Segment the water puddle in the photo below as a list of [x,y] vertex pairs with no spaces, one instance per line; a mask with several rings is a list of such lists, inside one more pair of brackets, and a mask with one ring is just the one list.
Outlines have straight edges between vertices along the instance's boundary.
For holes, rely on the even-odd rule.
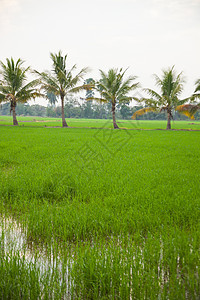
[[[22,227],[21,224],[12,218],[0,218],[0,259],[6,260],[10,261],[14,256],[21,264],[28,269],[35,269],[39,274],[39,279],[43,279],[46,275],[46,286],[51,285],[55,282],[59,285],[60,289],[64,288],[65,292],[62,295],[62,299],[69,299],[68,295],[69,291],[70,282],[69,281],[69,267],[71,263],[71,259],[63,259],[57,250],[53,249],[53,246],[49,249],[45,249],[45,247],[36,246],[33,242],[27,241],[25,228]],[[44,289],[44,285],[43,287],[41,283],[41,289]],[[51,293],[54,294],[54,291]]]

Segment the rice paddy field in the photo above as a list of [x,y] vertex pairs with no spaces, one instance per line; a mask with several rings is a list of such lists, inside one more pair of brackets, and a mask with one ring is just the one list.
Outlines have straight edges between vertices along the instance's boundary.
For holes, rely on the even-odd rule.
[[[20,116],[17,118],[19,125],[29,127],[62,127],[61,119],[57,118],[53,118],[33,117],[34,116],[26,117]],[[154,121],[145,120],[139,121],[120,120],[117,122],[120,128],[129,129],[144,129],[148,130],[155,129],[166,129],[166,121],[162,120]],[[82,128],[93,128],[91,129],[100,128],[113,128],[112,120],[97,119],[75,119],[71,118],[66,120],[69,127]],[[172,121],[172,129],[177,130],[200,130],[200,121],[186,120],[188,121]],[[8,125],[8,126],[12,125],[12,116],[0,116],[0,125]]]
[[167,121],[119,121],[121,130],[113,130],[111,120],[87,120],[67,119],[70,128],[60,128],[61,120],[32,117],[19,117],[20,126],[12,126],[11,117],[0,116],[0,123],[0,299],[160,299],[200,299],[200,161],[200,121],[179,121],[172,123],[172,131],[154,129],[165,129]]

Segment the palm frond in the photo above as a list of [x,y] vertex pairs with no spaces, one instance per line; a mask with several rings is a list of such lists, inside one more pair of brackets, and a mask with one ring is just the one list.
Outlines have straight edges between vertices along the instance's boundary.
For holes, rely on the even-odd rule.
[[144,103],[145,105],[145,106],[149,107],[147,106],[154,107],[160,107],[164,106],[162,104],[162,102],[160,102],[158,103],[155,99],[149,98],[143,98],[141,99],[140,99],[139,103]]
[[178,98],[177,105],[178,106],[182,105],[191,100],[191,97],[190,97],[180,100]]
[[82,69],[81,70],[75,77],[71,77],[71,79],[67,85],[67,86],[72,88],[73,87],[79,82],[82,80],[89,70],[89,69],[90,68],[86,67]]
[[158,111],[158,108],[152,107],[147,107],[143,108],[135,112],[131,118],[134,119],[136,119],[137,116],[140,116],[146,113],[150,112],[154,112]]
[[127,94],[133,90],[134,90],[139,87],[139,82],[135,83],[131,83],[138,77],[134,76],[131,76],[133,77],[130,77],[126,80],[123,82],[121,86],[117,92],[117,98],[120,98]]
[[47,92],[51,92],[57,95],[59,95],[60,91],[60,87],[58,79],[56,77],[52,76],[50,72],[44,72],[40,73],[36,71],[35,71],[40,77],[39,79],[41,90],[43,90]]
[[23,91],[25,92],[18,93],[16,96],[16,102],[25,103],[32,99],[34,100],[36,98],[41,97],[45,97],[44,95],[38,92],[34,91]]
[[196,87],[194,92],[192,96],[191,97],[191,101],[195,101],[196,99],[200,99],[200,79],[198,79],[195,83]]
[[157,74],[153,74],[154,80],[155,78],[156,85],[161,87],[162,85],[162,80]]
[[195,86],[196,84],[195,93],[197,92],[200,92],[200,79],[198,79],[197,81],[196,79]]
[[197,100],[198,99],[200,99],[200,92],[199,94],[195,93],[197,94],[193,94],[190,98],[191,101],[193,102]]
[[154,97],[156,101],[157,99],[158,102],[162,100],[162,96],[157,93],[157,92],[153,90],[148,88],[144,88],[143,91],[144,91],[152,97]]
[[103,102],[104,103],[108,103],[109,101],[105,99],[96,97],[91,97],[84,99],[87,101],[94,101],[102,103]]
[[127,102],[125,103],[127,103],[133,100],[133,97],[124,96],[120,98],[118,98],[119,103]]
[[9,93],[10,91],[10,87],[6,85],[6,84],[5,82],[5,86],[3,82],[0,86],[0,92],[5,95]]
[[106,85],[104,85],[102,81],[98,81],[100,82],[97,82],[95,89],[105,98],[109,101],[112,101],[113,96],[112,93]]
[[6,100],[6,96],[5,95],[0,93],[0,103]]
[[63,56],[62,55],[61,49],[57,54],[50,53],[50,57],[51,57],[53,64],[53,70],[52,70],[55,75],[58,76],[61,71],[65,73],[65,77],[66,75],[66,63],[67,55]]
[[176,107],[176,109],[178,112],[183,114],[193,120],[194,120],[194,115],[197,111],[198,110],[200,109],[200,104],[195,105],[193,104],[183,104],[185,105],[180,105]]
[[24,86],[23,85],[23,90],[27,90],[31,88],[36,88],[38,85],[39,87],[40,81],[41,83],[40,79],[37,79],[33,80],[28,83]]
[[69,90],[68,89],[68,93],[77,93],[83,90],[88,90],[92,89],[91,85],[80,85],[82,86],[78,86],[73,88]]

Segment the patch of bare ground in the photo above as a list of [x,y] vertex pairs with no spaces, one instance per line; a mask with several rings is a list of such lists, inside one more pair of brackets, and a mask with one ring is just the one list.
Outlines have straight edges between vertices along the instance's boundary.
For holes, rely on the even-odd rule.
[[[102,127],[104,128],[98,127],[77,127],[67,126],[69,127],[65,127],[63,128],[68,128],[68,129],[72,128],[77,129],[96,129],[100,130],[98,129],[107,130],[116,130],[113,128],[108,128]],[[120,128],[118,129],[125,130],[134,130],[151,131],[168,131],[165,129],[158,129],[160,128],[155,129],[151,129],[137,128],[128,128],[122,127],[124,128]],[[172,130],[167,130],[170,131],[200,131],[200,129],[170,129]],[[46,128],[62,128],[64,127],[58,126],[43,126]]]
[[21,123],[28,122],[40,122],[38,123],[42,122],[40,123],[44,122],[46,123],[47,122],[58,122],[58,120],[38,120],[35,119],[31,120],[20,120],[17,122],[23,122]]

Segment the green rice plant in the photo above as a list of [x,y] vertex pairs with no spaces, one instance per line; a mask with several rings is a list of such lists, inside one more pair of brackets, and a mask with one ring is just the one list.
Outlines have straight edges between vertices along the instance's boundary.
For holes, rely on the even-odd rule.
[[[25,244],[24,236],[20,235],[19,228],[15,226],[14,220],[5,223],[5,219],[1,225],[0,248],[0,299],[61,299],[68,296],[69,268],[70,264],[69,263],[68,255],[59,256],[57,245],[52,246],[50,251],[43,252],[44,250],[32,245],[32,249]],[[22,244],[20,240],[24,240]]]
[[[72,295],[78,299],[175,299],[198,299],[200,289],[199,280],[199,266],[192,265],[199,249],[193,249],[194,253],[191,254],[191,246],[194,242],[190,238],[190,243],[188,247],[189,236],[186,245],[185,241],[184,233],[176,232],[175,237],[181,234],[177,242],[174,244],[174,234],[167,237],[167,244],[160,238],[149,235],[143,242],[141,239],[139,244],[127,237],[120,237],[105,243],[105,241],[97,241],[91,245],[78,246],[72,268],[72,279],[73,283],[72,290]],[[186,260],[188,261],[186,270],[180,262]]]
[[15,255],[11,254],[4,257],[0,256],[0,291],[1,299],[39,299],[40,293],[40,288],[39,271],[35,268],[34,264],[27,265],[25,260],[25,256],[20,257],[19,253]]
[[[21,226],[24,240],[23,251],[18,255],[14,244],[10,243],[9,250],[2,252],[1,256],[2,270],[7,260],[6,270],[13,269],[12,259],[19,262],[16,273],[24,274],[22,278],[33,276],[35,283],[34,294],[39,283],[39,297],[61,299],[65,297],[69,299],[124,299],[197,299],[200,293],[199,280],[200,191],[199,186],[200,173],[199,132],[177,131],[170,132],[155,130],[138,131],[130,130],[128,134],[125,130],[119,130],[113,137],[111,129],[95,129],[73,128],[68,129],[33,127],[18,127],[0,126],[0,215],[7,220],[11,217]],[[21,278],[18,283],[27,294]],[[33,260],[26,259],[31,250]],[[1,222],[0,229],[5,226]],[[42,263],[45,256],[46,264]],[[15,228],[13,224],[8,229]],[[149,124],[154,128],[155,123]],[[16,235],[22,234],[17,231]]]
[[63,299],[63,297],[67,297],[68,292],[68,288],[67,284],[68,280],[68,275],[66,271],[66,267],[62,266],[61,269],[58,266],[49,264],[49,267],[44,271],[38,263],[36,258],[33,262],[27,262],[25,255],[21,256],[19,252],[17,253],[12,253],[12,252],[0,258],[0,291],[1,299]]

